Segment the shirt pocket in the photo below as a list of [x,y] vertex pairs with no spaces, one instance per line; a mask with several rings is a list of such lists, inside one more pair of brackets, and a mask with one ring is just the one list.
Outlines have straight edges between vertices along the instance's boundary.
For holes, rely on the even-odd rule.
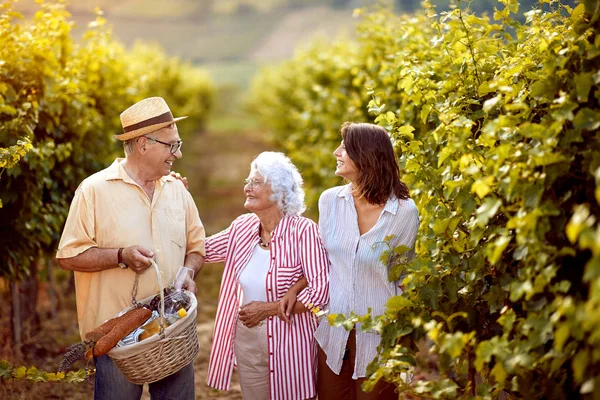
[[186,247],[186,231],[185,214],[185,210],[181,209],[165,209],[167,220],[169,232],[169,239],[180,247]]
[[277,270],[277,289],[278,298],[281,298],[289,289],[294,284],[304,275],[303,270],[301,264],[297,264],[299,265],[289,267],[287,266],[280,266]]

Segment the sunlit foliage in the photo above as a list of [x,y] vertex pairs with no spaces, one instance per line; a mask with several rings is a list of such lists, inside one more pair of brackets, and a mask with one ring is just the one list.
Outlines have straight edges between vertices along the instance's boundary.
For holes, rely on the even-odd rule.
[[[313,208],[321,190],[340,182],[333,175],[335,160],[331,153],[340,141],[338,129],[345,120],[375,122],[388,129],[394,141],[405,179],[419,208],[421,224],[417,248],[418,258],[409,265],[390,263],[390,276],[397,277],[405,271],[406,294],[391,299],[385,316],[331,316],[330,322],[348,327],[357,322],[382,334],[379,356],[368,368],[374,381],[382,377],[395,382],[403,392],[434,398],[497,398],[503,391],[517,398],[540,399],[580,398],[600,390],[600,285],[600,86],[600,8],[598,0],[584,1],[574,9],[554,1],[544,0],[550,11],[528,11],[522,24],[513,19],[520,8],[516,0],[499,0],[496,13],[485,18],[460,8],[438,14],[428,1],[423,12],[403,18],[384,11],[366,14],[359,28],[359,44],[340,42],[334,45],[316,44],[296,54],[293,60],[264,71],[254,83],[253,108],[271,130],[275,143],[294,159],[310,187],[309,203]],[[407,385],[400,375],[418,363],[418,379]]]
[[107,22],[99,11],[95,21],[91,22],[80,44],[71,37],[72,21],[62,2],[50,1],[41,4],[32,21],[25,21],[20,13],[14,11],[11,0],[0,5],[0,268],[0,276],[16,279],[27,273],[31,261],[37,259],[42,251],[53,252],[56,248],[74,191],[84,178],[108,165],[113,157],[123,152],[113,135],[122,132],[118,115],[136,101],[149,96],[164,96],[175,114],[188,114],[191,118],[178,124],[184,140],[202,127],[208,117],[214,96],[213,84],[204,72],[167,56],[160,48],[140,45],[129,51],[113,39]]

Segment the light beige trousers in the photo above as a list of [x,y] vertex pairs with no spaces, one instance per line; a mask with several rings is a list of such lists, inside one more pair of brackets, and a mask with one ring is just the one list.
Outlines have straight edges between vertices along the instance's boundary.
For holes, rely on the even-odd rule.
[[234,349],[237,362],[237,368],[244,400],[269,400],[269,370],[268,347],[266,328],[265,323],[252,328],[245,327],[239,319],[237,323]]

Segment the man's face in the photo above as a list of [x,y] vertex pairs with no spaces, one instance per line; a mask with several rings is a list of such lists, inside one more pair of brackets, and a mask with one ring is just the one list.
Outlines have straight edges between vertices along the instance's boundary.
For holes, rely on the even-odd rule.
[[157,179],[170,173],[174,161],[182,157],[182,152],[179,148],[175,153],[171,153],[171,144],[176,144],[180,139],[176,125],[174,123],[171,127],[166,127],[154,132],[145,135],[140,139],[145,141],[146,151],[144,155],[144,160],[149,172],[155,172],[151,175],[156,175]]

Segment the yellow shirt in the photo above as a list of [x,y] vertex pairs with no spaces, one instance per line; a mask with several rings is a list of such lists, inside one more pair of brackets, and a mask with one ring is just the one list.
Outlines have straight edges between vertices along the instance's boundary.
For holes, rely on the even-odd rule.
[[[126,172],[120,163],[124,159],[116,159],[111,166],[85,179],[76,191],[59,245],[57,258],[70,258],[78,255],[90,248],[117,248],[135,245],[143,246],[153,251],[162,276],[164,287],[168,286],[173,280],[178,267],[183,265],[186,254],[194,252],[204,255],[205,232],[193,199],[181,182],[169,176],[164,176],[156,181],[152,202],[143,190]],[[115,268],[94,272],[75,272],[76,301],[80,334],[83,338],[87,332],[102,323],[130,305],[135,274],[132,270],[119,268],[115,259]],[[155,270],[151,267],[140,275],[136,299],[140,300],[159,291]]]

